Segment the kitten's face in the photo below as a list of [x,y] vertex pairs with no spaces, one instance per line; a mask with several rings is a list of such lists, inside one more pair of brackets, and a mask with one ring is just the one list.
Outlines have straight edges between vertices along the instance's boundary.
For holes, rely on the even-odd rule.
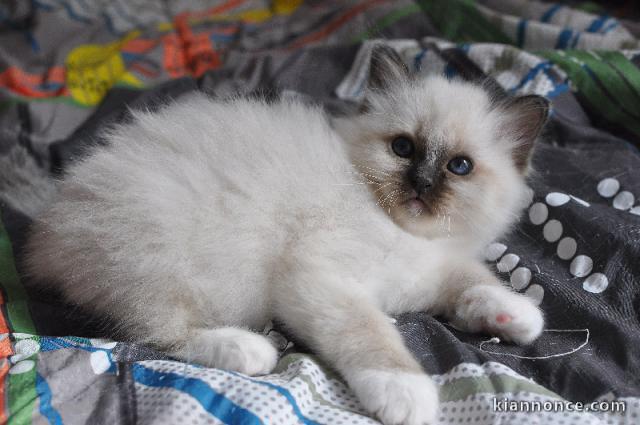
[[492,104],[488,94],[479,86],[437,78],[414,80],[398,71],[395,75],[387,69],[385,73],[388,81],[378,90],[369,94],[363,113],[349,123],[338,124],[338,129],[348,142],[355,167],[370,184],[378,203],[395,221],[409,232],[426,237],[459,237],[479,243],[486,243],[498,236],[518,217],[521,209],[531,197],[524,179],[531,147],[546,116],[546,104],[537,97],[520,98],[501,105]]

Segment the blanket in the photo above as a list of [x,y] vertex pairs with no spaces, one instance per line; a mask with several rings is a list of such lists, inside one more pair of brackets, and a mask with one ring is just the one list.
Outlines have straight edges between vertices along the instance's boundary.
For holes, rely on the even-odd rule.
[[349,0],[345,1],[253,0],[99,1],[71,0],[9,0],[0,4],[0,418],[0,424],[188,423],[360,424],[377,422],[365,413],[341,378],[314,356],[271,325],[263,331],[282,353],[276,371],[260,378],[183,363],[143,346],[110,339],[109,324],[51,294],[35,290],[21,271],[21,254],[26,230],[33,217],[48,204],[55,190],[53,183],[71,163],[89,153],[100,127],[127,118],[130,109],[153,108],[196,89],[218,96],[259,91],[304,96],[333,112],[355,107],[362,101],[371,49],[384,42],[399,52],[412,72],[472,80],[489,78],[509,93],[545,95],[552,103],[550,122],[533,158],[532,199],[513,233],[485,248],[486,261],[507,284],[533,298],[544,310],[548,328],[533,346],[519,347],[456,329],[444,319],[417,312],[394,318],[411,351],[438,385],[441,402],[437,423],[508,424],[619,424],[640,422],[640,209],[640,41],[640,17],[631,2],[550,2],[515,0]]

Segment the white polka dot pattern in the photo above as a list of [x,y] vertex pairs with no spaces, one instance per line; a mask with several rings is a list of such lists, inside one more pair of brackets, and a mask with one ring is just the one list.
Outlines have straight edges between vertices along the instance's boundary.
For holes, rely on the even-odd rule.
[[[16,375],[22,374],[33,370],[36,364],[34,360],[36,354],[40,352],[40,344],[37,339],[33,339],[33,335],[20,333],[14,333],[13,335],[16,341],[13,345],[14,354],[9,359],[10,364],[12,364],[9,370],[9,374]],[[7,361],[6,359],[2,359],[3,363]],[[6,338],[6,333],[2,339]]]
[[553,219],[548,221],[545,225],[543,229],[543,235],[545,239],[549,242],[555,242],[559,240],[562,235],[563,231],[563,227],[561,222],[555,219]]
[[[300,421],[289,399],[273,385],[278,386],[287,391],[293,398],[301,414],[317,423],[370,424],[378,423],[363,414],[361,406],[344,383],[328,377],[320,367],[306,356],[294,355],[301,358],[294,361],[282,372],[264,377],[249,377],[216,369],[187,366],[181,363],[166,361],[147,361],[139,363],[155,371],[174,373],[190,378],[196,378],[204,382],[216,392],[223,395],[235,404],[248,410],[267,423],[278,424],[294,424]],[[158,414],[150,411],[158,408],[160,404],[171,406],[162,410],[166,423],[176,423],[183,422],[186,408],[180,406],[190,405],[189,409],[199,414],[206,412],[189,396],[170,389],[171,399],[164,398],[161,403],[147,405],[148,410],[139,412],[139,415]],[[147,387],[141,385],[140,391],[147,391]],[[177,405],[177,411],[170,407]]]
[[[328,377],[318,365],[306,356],[294,354],[294,359],[283,372],[259,378],[250,378],[220,370],[196,367],[168,361],[150,361],[140,362],[144,367],[157,372],[177,374],[184,377],[197,379],[228,399],[234,404],[247,410],[268,424],[296,424],[302,423],[290,404],[290,400],[273,386],[276,385],[289,392],[295,401],[300,413],[310,420],[321,424],[354,425],[379,423],[362,414],[361,408],[351,392],[342,382]],[[460,418],[465,423],[494,423],[502,413],[494,411],[494,399],[542,401],[562,399],[550,397],[545,389],[514,371],[507,366],[496,362],[488,362],[483,364],[461,363],[444,374],[431,376],[440,389],[441,395],[447,395],[441,402],[439,412],[441,423],[459,423]],[[217,424],[221,422],[207,412],[199,402],[186,393],[173,388],[151,387],[135,383],[138,418],[144,418],[145,423]],[[562,417],[566,424],[567,417],[561,413],[548,412],[533,415],[510,412],[509,420],[541,420],[549,424],[556,423],[553,414]],[[482,391],[467,393],[451,392],[469,378],[473,378]],[[498,388],[505,387],[499,382],[508,378],[513,392],[499,392]],[[584,421],[585,414],[576,417]]]
[[506,365],[495,362],[487,362],[482,364],[466,363],[462,363],[454,367],[444,374],[438,375],[432,375],[432,378],[436,384],[441,386],[457,379],[473,377],[500,375],[504,375],[515,378],[520,378],[521,376]]
[[568,260],[572,258],[575,254],[577,249],[577,243],[575,239],[570,237],[566,237],[559,241],[557,248],[557,253],[560,258],[564,260]]
[[597,294],[603,292],[607,288],[609,283],[607,278],[604,274],[600,273],[594,273],[588,277],[583,283],[583,289],[589,292]]
[[39,343],[35,340],[31,339],[23,339],[15,342],[14,349],[15,353],[10,359],[12,363],[16,363],[33,355],[40,351],[40,347]]
[[528,285],[531,280],[531,270],[525,267],[518,267],[511,275],[510,280],[512,287],[517,290],[522,290]]
[[499,261],[497,265],[497,269],[501,272],[508,272],[514,269],[517,265],[520,260],[519,256],[511,253],[506,255]]
[[[589,256],[582,254],[577,256],[578,246],[576,239],[570,236],[563,236],[565,226],[556,218],[549,219],[549,210],[547,204],[553,207],[559,207],[567,204],[572,200],[579,206],[589,208],[591,204],[573,195],[557,192],[550,192],[545,197],[545,202],[532,202],[528,210],[529,221],[536,226],[544,224],[542,231],[543,238],[550,243],[556,243],[556,253],[560,259],[570,261],[569,270],[574,277],[584,277],[589,276],[583,283],[583,290],[598,294],[608,287],[608,279],[601,273],[596,273],[590,276],[593,266],[593,261]],[[497,261],[496,267],[500,273],[510,272],[509,280],[513,288],[519,291],[523,290],[539,304],[544,297],[544,288],[537,284],[531,285],[532,273],[530,269],[523,266],[513,270],[521,260],[516,254],[504,254],[508,248],[502,243],[493,243],[486,248],[485,257],[488,261]],[[612,197],[618,192],[620,185],[616,179],[605,179],[598,184],[598,192],[603,196]],[[621,209],[629,209],[636,200],[630,192],[620,192],[614,199],[614,206]],[[631,213],[640,215],[640,205],[630,210]]]
[[620,184],[618,180],[614,178],[607,178],[599,182],[597,189],[598,193],[603,197],[608,198],[613,197],[618,191],[620,187]]
[[539,202],[532,205],[529,210],[529,218],[532,224],[539,225],[543,223],[547,220],[548,214],[548,209],[546,205]]
[[111,361],[107,352],[103,351],[95,351],[90,354],[90,364],[94,373],[98,375],[104,373],[109,369],[111,365]]
[[616,195],[613,201],[613,207],[620,210],[626,210],[630,209],[633,205],[635,201],[634,195],[630,192],[626,191],[622,191]]
[[563,193],[556,192],[552,192],[547,195],[545,199],[547,204],[554,207],[560,206],[565,204],[568,203],[571,198],[567,195]]
[[633,207],[636,200],[636,198],[634,194],[628,191],[619,191],[621,186],[619,181],[614,178],[605,178],[597,185],[597,190],[600,195],[605,198],[613,198],[612,205],[615,209],[626,211],[636,215],[640,215],[640,206]]
[[9,369],[9,374],[15,375],[25,373],[30,371],[34,368],[35,364],[36,363],[32,360],[23,360],[17,363]]
[[573,276],[578,277],[584,277],[588,275],[591,271],[593,267],[593,260],[588,256],[584,255],[580,255],[575,257],[571,263],[570,267],[570,271]]
[[[320,424],[352,425],[379,424],[376,420],[365,415],[350,389],[341,381],[327,374],[311,357],[300,354],[291,354],[282,359],[276,373],[267,376],[250,378],[236,373],[189,365],[173,361],[145,361],[129,364],[134,376],[135,405],[138,421],[142,424],[181,424],[194,425],[223,423],[206,409],[216,410],[220,415],[239,415],[236,419],[252,417],[265,424],[303,424],[301,418]],[[443,374],[431,376],[439,389],[441,401],[438,413],[438,423],[475,423],[479,424],[510,423],[563,425],[593,423],[610,418],[619,419],[614,413],[601,413],[598,417],[583,412],[574,418],[562,412],[508,413],[495,411],[495,402],[506,398],[513,401],[563,401],[559,397],[505,365],[497,362],[487,362],[483,364],[461,363]],[[13,366],[8,373],[15,374],[28,372],[36,366],[32,360],[24,360]],[[640,410],[639,399],[627,398],[627,414],[635,418]],[[153,385],[145,385],[136,372],[141,370],[159,376],[159,380],[152,380]],[[98,351],[88,352],[78,350],[78,356],[88,359]],[[108,342],[101,342],[91,346],[113,346]],[[192,379],[197,380],[198,389],[194,390]],[[218,404],[223,396],[228,402]],[[171,384],[164,386],[163,381]]]
[[[498,402],[506,400],[520,402],[537,403],[550,405],[564,400],[545,391],[537,391],[540,387],[532,381],[518,374],[506,366],[495,362],[489,362],[482,365],[465,363],[458,365],[445,374],[433,376],[436,383],[441,386],[441,394],[445,386],[452,386],[466,378],[473,378],[474,385],[478,387],[485,385],[485,390],[467,395],[462,393],[460,397],[442,398],[440,406],[438,424],[474,424],[491,425],[501,423],[528,424],[569,425],[598,424],[607,423],[618,424],[624,422],[624,417],[619,413],[600,412],[596,413],[559,411],[559,409],[549,411],[525,412],[499,412],[495,407]],[[508,392],[501,392],[490,383],[499,381],[504,376],[519,382],[514,389]],[[621,399],[626,401],[627,409],[625,414],[635,418],[640,410],[640,400],[633,398]],[[612,422],[605,422],[611,418]]]
[[487,248],[485,252],[485,257],[487,261],[495,261],[499,259],[503,255],[507,248],[504,244],[498,243],[491,243]]

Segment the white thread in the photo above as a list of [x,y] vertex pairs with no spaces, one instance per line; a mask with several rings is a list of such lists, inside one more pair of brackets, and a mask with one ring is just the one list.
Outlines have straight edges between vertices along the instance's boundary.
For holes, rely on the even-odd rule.
[[480,350],[486,353],[509,356],[522,359],[538,360],[554,358],[560,357],[572,354],[578,351],[587,345],[589,341],[590,337],[590,330],[587,328],[583,329],[547,329],[542,332],[586,332],[586,336],[585,340],[582,344],[575,348],[565,353],[559,353],[546,356],[522,356],[514,354],[508,353],[503,353],[495,351],[489,351],[484,349],[482,345],[489,343],[499,343],[500,339],[497,337],[492,337],[491,339],[481,342],[479,346]]
[[575,202],[585,207],[589,207],[591,206],[590,203],[587,202],[573,195],[569,195]]

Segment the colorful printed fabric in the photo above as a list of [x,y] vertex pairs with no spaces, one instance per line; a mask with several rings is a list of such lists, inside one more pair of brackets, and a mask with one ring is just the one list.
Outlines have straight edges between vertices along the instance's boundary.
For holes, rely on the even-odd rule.
[[[10,379],[30,374],[36,379],[34,399],[37,405],[36,423],[40,418],[51,424],[74,423],[176,423],[285,424],[292,423],[315,424],[372,424],[376,422],[367,416],[343,382],[325,370],[310,356],[292,353],[283,357],[272,375],[252,378],[236,373],[164,360],[149,360],[130,363],[120,361],[118,344],[89,339],[40,337],[19,334],[13,335],[18,359],[11,359]],[[446,373],[433,376],[441,396],[441,423],[466,421],[470,417],[472,423],[496,423],[506,417],[513,423],[530,418],[531,412],[515,412],[508,415],[495,405],[503,400],[551,405],[567,401],[500,363],[487,362],[483,364],[462,363]],[[620,420],[625,416],[620,412],[569,413],[549,411],[536,416],[543,423],[598,424]],[[627,403],[626,415],[640,414],[640,399],[626,398],[618,401]],[[76,388],[82,388],[82,392],[68,392],[66,378],[73,373]],[[89,407],[98,400],[111,406],[97,411]],[[606,401],[611,401],[605,397],[595,402]]]
[[[350,109],[362,101],[368,77],[369,52],[375,43],[386,42],[401,53],[413,73],[471,79],[489,77],[510,94],[537,93],[551,99],[553,107],[549,133],[533,158],[539,175],[532,182],[532,201],[514,233],[486,248],[486,259],[507,283],[542,304],[549,330],[530,348],[491,343],[487,336],[467,334],[423,313],[399,316],[397,325],[416,357],[440,387],[439,423],[504,424],[635,424],[640,414],[640,328],[638,324],[640,291],[640,204],[640,152],[640,45],[628,23],[606,14],[596,15],[558,3],[517,0],[401,0],[297,1],[224,0],[158,1],[10,0],[0,4],[0,370],[0,424],[187,423],[359,424],[377,422],[365,414],[343,381],[316,359],[271,328],[265,331],[283,353],[274,374],[258,378],[179,362],[143,346],[106,340],[82,313],[56,299],[43,298],[18,271],[27,224],[54,194],[53,177],[85,153],[102,125],[126,118],[128,108],[153,108],[186,92],[199,89],[221,97],[235,92],[276,91],[306,96],[332,110]],[[506,411],[496,404],[502,400],[537,402],[622,402],[625,410],[574,412],[545,409],[529,413]]]

